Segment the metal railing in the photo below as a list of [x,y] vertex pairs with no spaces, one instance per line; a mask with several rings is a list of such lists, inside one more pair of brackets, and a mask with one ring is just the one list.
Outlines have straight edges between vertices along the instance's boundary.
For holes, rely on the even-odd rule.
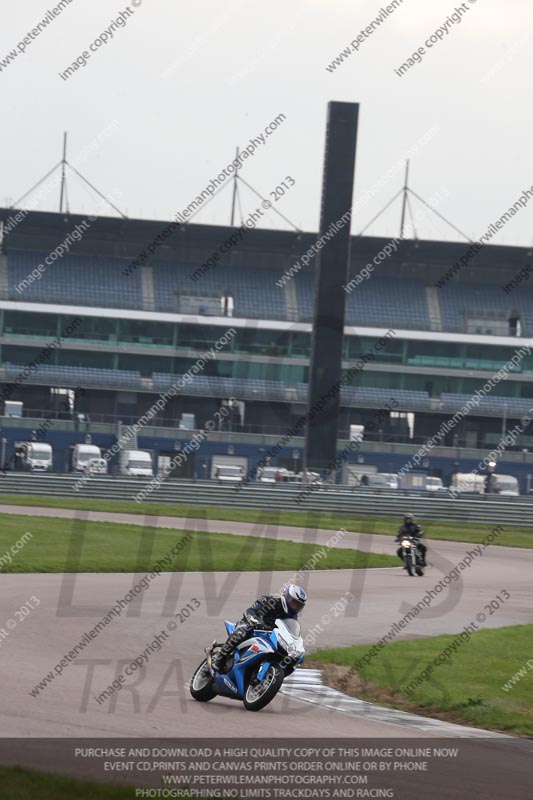
[[[402,490],[372,490],[349,487],[328,486],[306,493],[306,486],[261,484],[253,483],[237,489],[234,485],[220,484],[215,481],[168,480],[145,501],[163,503],[258,510],[309,511],[316,513],[334,513],[401,518],[406,509],[420,518],[482,523],[489,528],[499,523],[533,526],[533,497],[500,497],[488,495],[471,496],[456,499],[436,494]],[[80,475],[8,474],[0,479],[0,499],[2,494],[65,498],[86,498],[131,501],[133,511],[137,506],[134,498],[148,483],[146,479],[105,476],[94,476],[82,482],[80,489],[73,488],[80,479]]]

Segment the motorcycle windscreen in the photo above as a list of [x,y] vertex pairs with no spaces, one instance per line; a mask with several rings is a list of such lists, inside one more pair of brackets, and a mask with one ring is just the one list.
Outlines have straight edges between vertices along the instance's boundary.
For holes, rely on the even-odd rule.
[[276,628],[278,632],[278,637],[282,644],[289,654],[299,654],[303,655],[305,651],[304,643],[301,637],[301,630],[300,625],[296,620],[292,619],[281,620],[276,619]]
[[298,621],[291,618],[283,620],[277,619],[276,622],[276,627],[283,631],[285,629],[295,638],[300,637],[301,627]]

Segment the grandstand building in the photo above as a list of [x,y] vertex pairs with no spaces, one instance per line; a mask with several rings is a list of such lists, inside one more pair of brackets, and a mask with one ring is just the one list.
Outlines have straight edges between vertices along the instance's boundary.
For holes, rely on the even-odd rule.
[[[160,406],[138,435],[138,446],[152,451],[161,464],[190,440],[191,432],[179,427],[182,415],[195,414],[196,427],[202,430],[229,398],[236,398],[239,408],[208,434],[197,451],[180,466],[179,475],[207,478],[215,461],[230,457],[252,467],[306,411],[308,371],[314,295],[314,262],[301,266],[299,259],[317,242],[317,234],[108,218],[0,209],[3,234],[0,261],[0,398],[24,402],[24,417],[0,420],[6,451],[49,418],[45,439],[54,446],[56,470],[68,470],[70,449],[88,433],[104,449],[115,444],[121,426],[131,426],[185,375],[193,376]],[[501,369],[506,374],[472,409],[447,430],[419,467],[447,479],[452,471],[472,469],[510,427],[533,407],[533,290],[528,283],[532,253],[524,248],[485,245],[472,259],[465,259],[469,244],[404,240],[387,249],[388,240],[374,237],[353,237],[351,270],[346,289],[346,321],[343,368],[356,374],[342,387],[339,449],[347,441],[351,424],[366,425],[365,442],[351,460],[395,472]],[[521,478],[524,492],[533,441],[533,425],[502,455],[506,470]],[[299,469],[303,442],[296,436],[277,450],[270,463]],[[211,358],[206,355],[220,339],[224,342]],[[376,342],[389,332],[385,346],[376,349]]]

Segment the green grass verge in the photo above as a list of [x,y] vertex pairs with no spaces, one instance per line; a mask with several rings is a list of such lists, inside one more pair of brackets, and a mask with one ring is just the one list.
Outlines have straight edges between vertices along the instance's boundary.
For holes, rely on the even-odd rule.
[[[317,544],[291,542],[280,539],[241,536],[211,532],[195,532],[103,522],[88,522],[57,518],[18,516],[0,513],[0,557],[28,531],[33,536],[12,557],[12,563],[5,566],[2,572],[150,572],[156,562],[169,556],[170,560],[161,567],[163,571],[297,571],[303,568],[320,549]],[[353,550],[332,548],[324,550],[323,557],[314,560],[315,569],[350,569],[397,566],[397,558],[388,555],[368,554]],[[184,543],[176,554],[171,556],[171,548],[182,539]]]
[[[0,494],[0,504],[117,512],[142,515],[182,517],[226,521],[246,522],[338,530],[343,527],[349,531],[389,535],[395,535],[401,520],[396,518],[386,517],[297,511],[293,512],[274,510],[254,510],[157,503],[136,503],[132,501],[114,501],[83,499],[51,498]],[[481,543],[495,526],[467,523],[420,519],[417,521],[425,528],[428,538],[460,542]],[[491,544],[533,549],[533,526],[503,525],[504,532]]]
[[115,787],[42,773],[17,767],[11,768],[1,767],[0,772],[0,795],[3,800],[44,800],[94,800],[130,800],[135,797],[135,789],[130,787]]
[[[371,645],[321,650],[311,655],[313,663],[324,664],[328,680],[328,665],[354,668],[352,672],[339,670],[332,682],[349,693],[390,706],[483,728],[529,736],[533,736],[533,669],[526,667],[529,659],[533,666],[533,624],[476,631],[468,641],[458,645],[454,654],[437,666],[433,665],[433,671],[415,687],[408,689],[412,683],[457,637],[447,635],[386,644],[368,664],[361,664],[361,659],[369,652]],[[513,683],[509,683],[521,670],[523,674]]]

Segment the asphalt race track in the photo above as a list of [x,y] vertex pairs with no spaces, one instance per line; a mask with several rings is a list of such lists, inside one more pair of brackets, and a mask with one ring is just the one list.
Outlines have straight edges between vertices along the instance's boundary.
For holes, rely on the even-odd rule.
[[[0,600],[5,621],[33,596],[40,605],[10,631],[0,642],[3,682],[0,704],[3,737],[277,737],[288,737],[370,737],[409,738],[458,735],[456,727],[445,724],[432,730],[395,712],[375,715],[364,705],[347,710],[331,707],[326,694],[321,702],[307,702],[282,693],[259,715],[247,713],[240,703],[218,698],[207,704],[193,702],[186,685],[208,642],[224,636],[223,618],[236,619],[255,596],[277,590],[294,575],[290,573],[234,573],[163,573],[89,644],[82,653],[34,697],[30,693],[39,682],[142,576],[123,574],[4,574],[0,583]],[[303,634],[314,628],[316,643],[313,648],[375,642],[477,545],[430,541],[429,568],[423,578],[408,578],[403,569],[317,571],[308,573],[302,582],[311,597],[302,620]],[[512,595],[499,611],[486,617],[482,628],[532,623],[533,550],[490,546],[446,588],[404,630],[399,639],[458,632],[473,621],[496,595],[506,590]],[[111,698],[100,703],[95,699],[157,636],[164,637],[161,648]],[[199,527],[242,534],[276,535],[275,530],[258,531],[250,524],[164,518],[157,523],[166,527]],[[510,738],[479,742],[479,748],[489,748],[508,762],[511,748],[516,758],[533,756],[532,741]],[[390,553],[394,545],[389,537],[347,533],[339,546]],[[74,517],[74,511],[0,506],[1,512]],[[139,517],[91,512],[89,518],[139,523]],[[195,597],[201,606],[181,623],[174,616]],[[307,532],[306,540],[322,545],[333,535],[333,531]],[[300,540],[304,532],[296,528],[278,528],[278,538]],[[335,610],[335,604],[351,593],[355,598],[341,614]]]

